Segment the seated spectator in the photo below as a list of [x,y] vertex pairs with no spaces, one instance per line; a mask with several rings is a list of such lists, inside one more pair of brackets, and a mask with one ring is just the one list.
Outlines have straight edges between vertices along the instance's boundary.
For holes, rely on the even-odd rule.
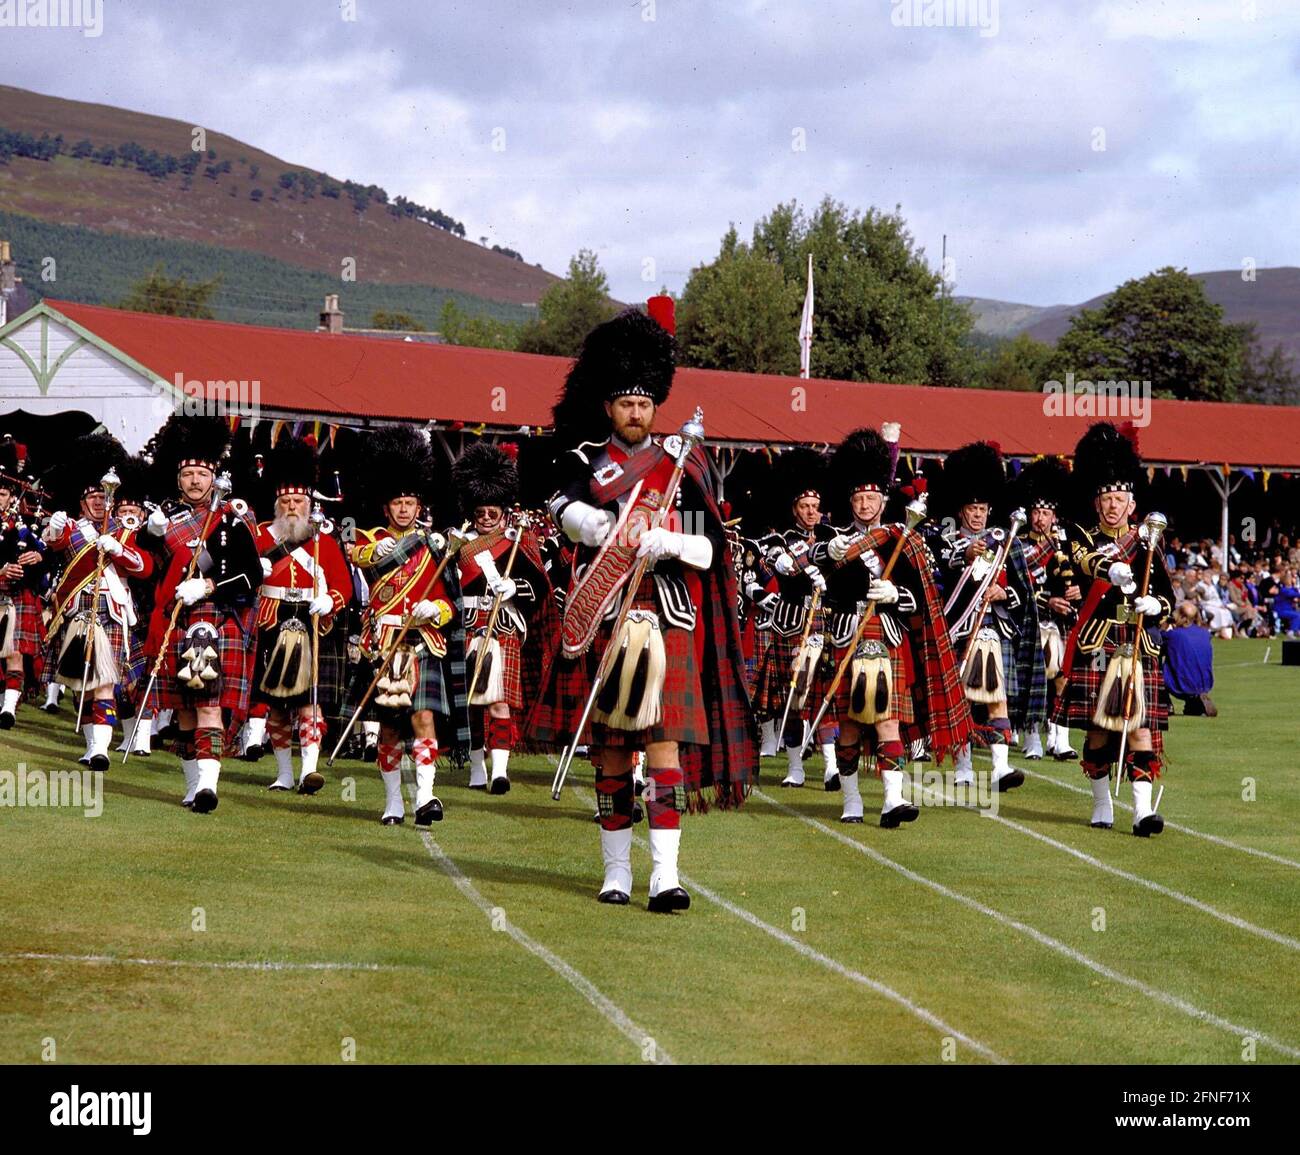
[[1231,610],[1218,583],[1218,570],[1209,571],[1202,569],[1198,575],[1198,580],[1193,588],[1193,595],[1199,604],[1200,610],[1209,629],[1223,638],[1232,638],[1234,622]]
[[1297,578],[1295,569],[1286,568],[1280,571],[1277,580],[1277,591],[1274,597],[1272,608],[1273,615],[1278,624],[1279,632],[1288,636],[1295,636],[1300,630],[1300,590],[1297,586]]
[[1175,614],[1173,627],[1164,631],[1163,673],[1170,696],[1184,701],[1184,715],[1217,716],[1217,708],[1208,694],[1213,687],[1213,656],[1210,632],[1199,623],[1199,608],[1190,600],[1180,604]]
[[1236,569],[1227,587],[1228,604],[1233,616],[1235,628],[1239,635],[1256,636],[1258,614],[1258,610],[1247,589],[1245,577],[1245,566]]

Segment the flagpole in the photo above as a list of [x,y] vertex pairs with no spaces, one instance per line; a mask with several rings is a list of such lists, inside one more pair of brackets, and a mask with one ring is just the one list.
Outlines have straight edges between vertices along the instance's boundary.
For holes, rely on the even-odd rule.
[[813,310],[814,299],[812,253],[808,257],[808,265],[807,286],[800,326],[799,339],[801,350],[800,365],[800,379],[810,378],[810,362],[812,338]]

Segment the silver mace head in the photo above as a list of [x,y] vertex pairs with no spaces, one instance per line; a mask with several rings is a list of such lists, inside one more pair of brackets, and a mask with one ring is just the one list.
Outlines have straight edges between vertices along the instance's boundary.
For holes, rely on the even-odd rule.
[[121,483],[120,479],[114,468],[111,467],[101,478],[101,485],[103,489],[106,500],[110,502],[113,500],[115,494]]
[[705,431],[703,423],[703,408],[697,405],[692,416],[683,426],[680,432],[683,439],[697,445],[703,442],[705,438]]
[[1027,523],[1028,519],[1026,511],[1022,506],[1013,511],[1011,518],[1012,530],[1013,534],[1018,533],[1019,529]]
[[914,530],[927,517],[927,493],[921,492],[906,506],[905,517],[908,530]]
[[213,485],[213,489],[215,497],[218,502],[223,502],[227,499],[233,488],[233,485],[229,471],[222,471],[214,480]]
[[315,530],[319,530],[326,520],[320,503],[315,503],[309,516],[309,520]]
[[1168,523],[1166,516],[1159,512],[1152,511],[1144,519],[1144,523],[1147,533],[1147,540],[1152,543],[1159,539],[1167,527]]

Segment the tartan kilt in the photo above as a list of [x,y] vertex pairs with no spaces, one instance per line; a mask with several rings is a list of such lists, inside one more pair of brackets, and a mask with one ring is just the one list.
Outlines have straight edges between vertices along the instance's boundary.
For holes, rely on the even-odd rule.
[[[293,710],[311,703],[310,687],[304,694],[291,698],[270,697],[259,688],[278,636],[280,623],[291,617],[303,622],[311,634],[311,617],[304,604],[281,603],[279,610],[280,617],[276,624],[257,629],[256,657],[250,699],[280,709]],[[337,620],[329,631],[321,633],[319,639],[319,666],[317,686],[317,701],[323,717],[331,716],[344,694],[345,631],[343,622]]]
[[[114,656],[118,671],[117,686],[127,685],[131,676],[131,663],[139,646],[133,636],[128,644],[126,627],[111,616],[107,609],[107,596],[101,593],[97,604],[97,618],[105,633],[109,647]],[[78,595],[74,606],[68,610],[59,631],[48,639],[44,653],[45,669],[50,680],[58,680],[54,676],[66,634],[77,614],[83,610],[86,603],[84,592]]]
[[[863,639],[883,642],[889,650],[893,686],[891,719],[903,724],[912,724],[915,720],[913,700],[914,682],[911,653],[906,641],[898,647],[889,645],[882,622],[875,615],[863,630]],[[840,682],[828,716],[832,714],[841,722],[854,720],[849,717],[852,682],[850,668]],[[833,656],[837,669],[848,651],[848,646],[835,646]],[[856,723],[861,726],[874,725],[869,723]]]
[[[994,629],[998,636],[1004,681],[1004,690],[1003,701],[1009,704],[1016,701],[1019,696],[1019,672],[1016,660],[1015,647],[1013,641],[1004,636],[996,626],[991,625],[986,628]],[[954,642],[954,648],[959,665],[971,638],[968,634],[958,642]],[[985,709],[990,708],[979,703],[972,703],[972,708],[981,707]]]
[[21,588],[11,593],[1,595],[10,599],[14,606],[13,645],[16,653],[33,657],[41,654],[45,647],[45,635],[40,600],[31,589]]
[[[151,662],[143,647],[146,632],[142,626],[137,626],[131,634],[131,658],[124,679],[119,682],[118,693],[119,716],[132,718],[138,710],[134,699],[142,693],[151,667]],[[158,712],[158,691],[156,685],[142,711],[144,716],[152,716]]]
[[[522,713],[525,708],[523,689],[523,669],[522,648],[524,639],[515,628],[505,629],[504,615],[500,615],[492,637],[498,644],[501,657],[501,670],[504,694],[502,700],[513,713]],[[468,663],[468,650],[475,633],[486,629],[488,614],[467,608],[464,619],[466,638],[467,664],[467,688],[473,673],[473,665]],[[473,709],[483,709],[487,707],[474,705]]]
[[[1050,720],[1055,723],[1087,730],[1098,730],[1093,721],[1093,715],[1107,666],[1119,643],[1108,637],[1101,647],[1089,653],[1075,652],[1064,693],[1059,694]],[[1142,666],[1146,726],[1151,732],[1153,750],[1159,754],[1163,748],[1163,731],[1167,730],[1170,707],[1159,656],[1142,655]]]
[[745,667],[748,687],[752,700],[756,697],[759,673],[762,669],[774,635],[772,629],[755,629],[753,636],[754,640],[752,656],[746,660]]
[[[758,715],[778,717],[783,711],[790,687],[790,678],[800,645],[801,633],[785,636],[773,633],[770,645],[760,663],[752,694],[753,708]],[[824,658],[815,669],[805,709],[815,711],[829,686],[830,679],[833,675],[833,667],[828,671]],[[792,716],[797,712],[792,705]],[[822,653],[826,653],[825,644]]]
[[[642,749],[651,742],[668,742],[709,746],[710,734],[692,631],[664,625],[663,630],[666,666],[661,698],[661,721],[644,731],[614,730],[600,723],[589,723],[578,742],[595,747]],[[562,747],[569,743],[580,721],[600,659],[613,634],[611,624],[603,623],[590,650],[576,660],[558,656],[553,664],[551,683],[545,690],[541,706],[535,715],[528,740],[543,746]],[[653,582],[647,578],[639,589],[632,608],[656,610]]]
[[[256,607],[229,608],[201,602],[189,608],[182,608],[158,677],[158,706],[162,709],[190,709],[207,706],[218,706],[231,711],[234,718],[242,720],[248,712],[253,671],[256,656],[253,625]],[[181,654],[187,648],[186,631],[199,622],[209,623],[218,631],[217,647],[221,676],[202,690],[192,690],[177,683],[176,673],[184,663]]]

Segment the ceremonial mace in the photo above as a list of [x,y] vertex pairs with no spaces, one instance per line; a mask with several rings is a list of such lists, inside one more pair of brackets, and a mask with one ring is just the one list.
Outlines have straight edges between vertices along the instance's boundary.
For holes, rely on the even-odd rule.
[[[313,731],[317,724],[318,714],[319,653],[319,615],[312,614],[312,674],[311,700],[312,720]],[[316,582],[320,581],[320,535],[325,519],[320,502],[316,501],[313,506],[309,519],[312,527],[313,539],[313,597],[315,597]],[[328,583],[322,583],[328,593]]]
[[1014,510],[1011,516],[1009,530],[1000,548],[994,565],[979,597],[978,611],[973,620],[970,635],[959,668],[959,676],[964,679],[967,668],[979,630],[991,603],[993,590],[1006,566],[1011,547],[1019,531],[1028,520],[1024,507]]
[[[183,603],[177,598],[171,614],[167,628],[154,661],[144,695],[138,699],[135,722],[122,762],[126,762],[135,746],[135,741],[144,712],[168,648],[171,636],[175,629]],[[200,536],[193,546],[183,582],[194,576],[200,554],[209,535],[212,522],[223,502],[233,488],[229,472],[223,472],[213,480],[211,503]]]
[[[878,603],[871,600],[861,615],[857,628],[838,666],[801,751],[801,756],[809,753],[815,741],[817,730],[835,697],[837,690],[853,658],[867,626],[877,610]],[[908,532],[913,531],[926,517],[926,493],[921,493],[906,507],[904,528],[897,541],[879,580],[883,582],[889,580],[902,551],[903,544]]]
[[[401,644],[414,623],[412,617],[408,614],[393,642],[383,655],[377,671],[359,704],[340,736],[333,751],[327,760],[327,765],[332,766],[339,752],[366,706]],[[430,587],[437,583],[449,562],[465,541],[460,535],[467,530],[469,523],[464,521],[459,531],[449,532],[443,555],[439,561],[430,582]]]
[[[1117,764],[1115,798],[1119,797],[1123,778],[1124,756],[1128,738],[1129,724],[1135,704],[1135,674],[1139,660],[1143,626],[1143,614],[1138,614],[1136,618],[1133,644],[1123,701],[1121,739]],[[1152,567],[1157,541],[1167,526],[1167,519],[1163,514],[1153,511],[1143,520],[1147,531],[1147,555],[1142,584],[1139,597],[1146,597],[1148,593]]]
[[[604,680],[612,667],[616,648],[613,643],[621,631],[649,563],[648,555],[640,560],[633,572],[607,644],[599,662],[593,684],[572,740],[562,753],[554,776],[551,794],[553,801],[559,801],[566,777]],[[678,432],[679,447],[674,455],[675,465],[665,490],[663,504],[655,514],[651,529],[660,527],[674,506],[687,459],[694,448],[703,442],[705,436],[702,407],[697,406],[691,418]],[[671,453],[668,438],[664,447]]]
[[[91,601],[85,636],[83,673],[74,732],[81,729],[84,704],[92,657],[95,626],[98,620],[99,588],[105,566],[107,554],[100,548],[93,581],[91,585]],[[107,536],[114,496],[120,484],[120,478],[111,466],[100,481],[104,492],[105,506],[101,534]]]
[[[488,622],[480,644],[467,698],[467,706],[471,705],[486,658],[487,651],[494,633],[499,614],[504,600],[499,592],[494,598],[491,608]],[[509,581],[522,536],[523,530],[528,524],[528,515],[520,511],[516,508],[515,513],[518,520],[514,526],[506,530],[507,535],[514,534],[510,551],[502,578]]]
[[807,618],[792,667],[789,688],[777,733],[783,735],[798,683],[800,664],[808,644],[814,618],[819,608],[821,593],[820,588],[815,588],[808,609]]

